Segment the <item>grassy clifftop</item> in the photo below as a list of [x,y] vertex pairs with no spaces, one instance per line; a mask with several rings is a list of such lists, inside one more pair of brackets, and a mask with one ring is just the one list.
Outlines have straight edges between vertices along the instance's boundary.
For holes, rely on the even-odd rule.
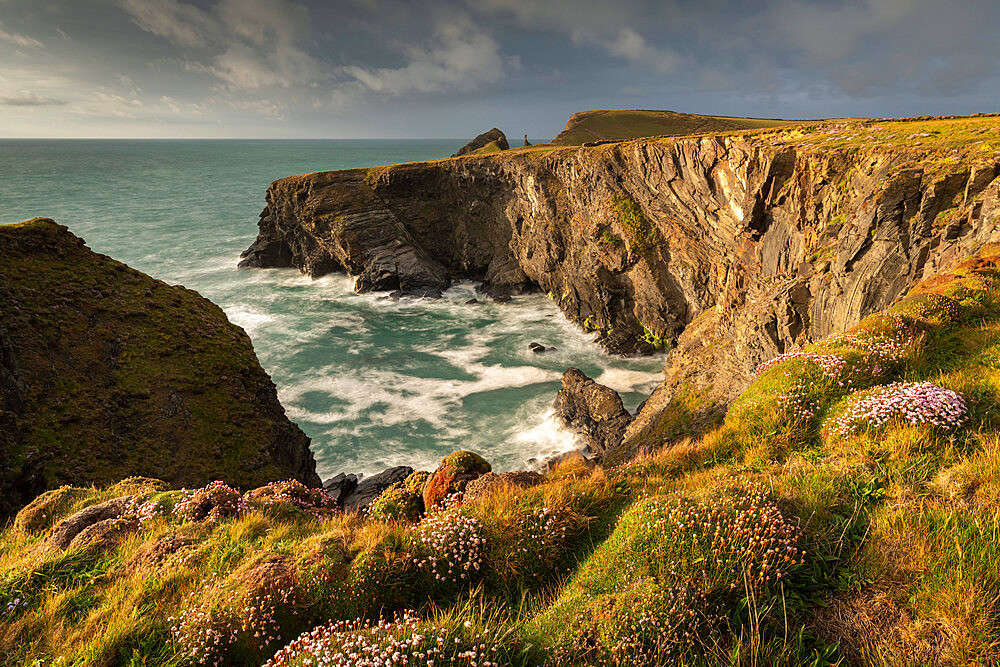
[[133,474],[151,475],[179,484],[199,484],[217,478],[247,487],[290,476],[318,484],[306,436],[285,417],[270,379],[259,365],[247,334],[227,320],[222,310],[192,290],[166,284],[92,251],[64,227],[41,217],[21,224],[0,226],[0,336],[3,340],[3,421],[0,517],[32,499],[39,491],[68,483],[112,483]]
[[[376,505],[372,517],[342,516],[317,494],[293,485],[273,485],[244,495],[221,484],[186,493],[151,480],[132,479],[107,488],[63,488],[40,497],[0,537],[0,652],[12,664],[168,665],[199,664],[273,665],[434,664],[600,665],[611,664],[993,664],[1000,656],[1000,247],[991,246],[920,284],[888,311],[868,317],[856,327],[765,364],[715,430],[610,470],[567,461],[534,487],[495,482],[412,523]],[[112,525],[73,536],[63,517],[119,502]]]
[[558,145],[580,145],[589,142],[628,139],[664,135],[681,136],[701,133],[745,130],[780,126],[795,122],[776,119],[738,118],[681,113],[672,111],[644,110],[595,110],[576,113],[570,117],[565,128],[551,143]]

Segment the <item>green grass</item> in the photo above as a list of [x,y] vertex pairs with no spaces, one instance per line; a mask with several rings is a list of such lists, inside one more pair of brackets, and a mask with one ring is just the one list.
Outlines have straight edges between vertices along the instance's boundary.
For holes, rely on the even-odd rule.
[[[271,455],[278,429],[284,427],[293,441],[298,430],[265,401],[274,391],[270,379],[259,365],[246,332],[230,323],[221,309],[191,290],[163,283],[89,249],[63,227],[43,218],[19,224],[0,226],[0,243],[5,259],[0,265],[0,282],[4,295],[3,327],[12,342],[25,386],[22,409],[14,417],[22,437],[8,445],[7,460],[23,461],[29,456],[40,457],[46,485],[52,487],[75,481],[110,484],[133,474],[155,475],[179,485],[194,485],[218,478],[247,487],[290,476],[293,470],[281,466]],[[0,499],[0,519],[4,518],[4,502]]]
[[[362,634],[376,651],[413,636],[443,634],[458,665],[471,646],[514,665],[992,664],[1000,661],[1000,277],[1000,248],[988,246],[969,259],[920,283],[888,311],[870,316],[850,330],[806,346],[811,357],[789,358],[764,368],[717,425],[696,436],[706,425],[693,422],[705,409],[705,394],[689,389],[654,433],[671,433],[672,446],[645,452],[615,467],[589,468],[584,461],[566,461],[534,488],[504,487],[423,518],[389,511],[400,498],[386,498],[387,511],[374,518],[310,513],[263,503],[256,495],[244,512],[212,520],[183,521],[168,513],[136,526],[120,544],[67,552],[43,548],[52,524],[83,507],[128,493],[172,505],[179,497],[151,480],[130,480],[115,487],[56,490],[42,497],[0,536],[0,613],[15,599],[27,601],[0,619],[0,652],[15,664],[186,665],[187,650],[235,665],[259,664],[300,632],[362,618],[316,650],[331,651]],[[930,381],[965,397],[969,421],[954,431],[900,420],[842,435],[830,429],[830,418],[869,388],[896,381]],[[482,460],[461,451],[443,461],[456,471],[484,468]],[[424,474],[395,487],[400,497],[414,498],[428,477]],[[834,375],[815,361],[835,357],[842,362]],[[393,613],[410,613],[413,626],[391,621]],[[302,665],[306,655],[292,655],[287,664]],[[372,631],[380,615],[388,625]]]
[[795,122],[773,119],[738,118],[689,114],[670,111],[640,110],[597,110],[574,114],[568,121],[565,130],[551,142],[556,145],[580,145],[586,142],[626,139],[665,135],[677,136],[711,132],[764,128],[780,126]]

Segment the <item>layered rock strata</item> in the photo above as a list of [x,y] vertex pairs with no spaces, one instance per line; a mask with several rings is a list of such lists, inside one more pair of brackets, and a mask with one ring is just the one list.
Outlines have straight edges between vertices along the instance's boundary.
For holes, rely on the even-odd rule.
[[497,155],[295,176],[277,181],[269,188],[256,242],[246,251],[242,267],[294,266],[313,277],[341,270],[358,276],[358,290],[397,289],[406,295],[435,296],[456,279],[481,279],[483,291],[496,298],[539,288],[611,352],[628,354],[674,344],[666,368],[666,382],[628,429],[632,437],[654,427],[679,390],[711,388],[702,398],[706,406],[722,403],[744,388],[758,363],[852,324],[893,302],[916,280],[979,245],[999,238],[996,222],[1000,214],[1000,153],[988,142],[1000,140],[996,118],[944,119],[940,130],[902,122],[875,121],[692,138],[637,140],[588,148],[533,147]]

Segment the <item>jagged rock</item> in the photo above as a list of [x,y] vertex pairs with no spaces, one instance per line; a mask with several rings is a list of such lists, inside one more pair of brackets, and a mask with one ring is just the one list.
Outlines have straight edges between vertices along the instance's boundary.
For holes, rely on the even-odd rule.
[[428,511],[439,506],[450,496],[464,491],[468,483],[491,471],[491,465],[479,455],[469,451],[462,450],[451,454],[443,459],[439,466],[428,480],[423,492],[424,504]]
[[323,483],[324,490],[331,495],[338,504],[343,508],[344,500],[358,485],[358,476],[354,474],[339,473],[339,474],[328,480]]
[[464,489],[463,500],[471,500],[494,492],[498,489],[508,486],[522,488],[534,486],[544,481],[544,476],[535,471],[516,471],[512,472],[496,473],[489,472],[468,483]]
[[503,132],[496,128],[493,128],[479,135],[450,157],[458,157],[473,152],[482,148],[495,141],[501,150],[509,150],[509,145]]
[[387,469],[375,475],[361,480],[357,485],[343,500],[342,505],[345,513],[351,513],[365,510],[383,492],[397,482],[403,481],[413,472],[412,468],[405,466],[395,466]]
[[533,145],[529,142],[527,133],[526,135],[525,133],[523,141],[523,146],[526,147]]
[[[914,155],[906,144],[859,144],[856,151],[800,146],[801,139],[746,135],[684,137],[668,142],[632,139],[595,149],[568,148],[545,155],[516,151],[474,160],[448,160],[380,168],[374,177],[361,170],[319,173],[280,180],[271,185],[255,248],[284,244],[292,250],[289,264],[313,275],[339,267],[360,275],[370,261],[371,249],[399,241],[426,252],[451,279],[483,279],[484,294],[499,297],[537,288],[550,295],[565,315],[596,334],[599,343],[614,354],[648,353],[655,343],[672,344],[661,399],[644,405],[641,423],[653,430],[682,387],[707,388],[705,416],[723,406],[748,384],[756,367],[768,359],[855,324],[868,314],[887,307],[922,276],[1000,236],[999,159],[994,155],[941,161],[941,170],[912,169]],[[945,225],[935,223],[949,207],[957,209]]]
[[632,420],[632,416],[624,407],[620,397],[613,389],[597,383],[576,368],[570,368],[562,375],[562,387],[553,404],[556,419],[583,438],[593,453],[599,457],[609,448],[621,442],[627,427]]
[[[65,519],[55,526],[44,542],[47,549],[66,549],[73,543],[74,539],[86,529],[100,522],[119,519],[126,510],[133,496],[112,499],[86,508]],[[101,529],[95,533],[95,539],[105,530]]]

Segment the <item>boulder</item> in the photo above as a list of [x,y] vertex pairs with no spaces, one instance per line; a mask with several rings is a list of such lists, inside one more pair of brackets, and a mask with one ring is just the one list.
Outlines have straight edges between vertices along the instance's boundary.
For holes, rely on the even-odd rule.
[[562,387],[553,404],[556,418],[565,426],[580,436],[594,454],[600,457],[605,451],[621,442],[626,429],[633,419],[632,415],[626,410],[618,393],[606,386],[597,383],[578,369],[570,368],[562,376]]
[[469,451],[462,450],[453,453],[443,459],[440,465],[430,478],[423,491],[424,504],[427,511],[439,506],[451,495],[464,492],[468,483],[493,470],[489,463],[479,455]]
[[385,470],[375,475],[361,480],[353,490],[343,499],[342,504],[345,513],[357,512],[367,509],[376,498],[395,483],[404,481],[414,470],[407,466],[396,466]]
[[331,495],[340,506],[343,506],[343,500],[358,486],[358,476],[354,474],[339,473],[339,474],[330,479],[326,480],[323,484],[324,490]]
[[501,150],[509,150],[509,144],[503,132],[497,128],[493,128],[479,135],[460,149],[451,157],[456,157],[468,154],[484,147],[495,141]]

